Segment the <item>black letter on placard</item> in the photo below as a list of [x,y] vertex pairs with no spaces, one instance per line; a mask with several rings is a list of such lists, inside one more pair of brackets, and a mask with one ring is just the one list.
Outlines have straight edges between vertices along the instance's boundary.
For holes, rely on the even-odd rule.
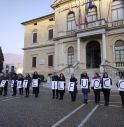
[[104,82],[105,87],[110,87],[106,85],[106,82],[110,79],[106,79]]
[[124,85],[121,86],[121,83],[124,83],[124,81],[120,81],[119,86],[121,90],[124,90]]
[[[94,86],[95,88],[99,88],[100,86],[100,82],[98,80],[94,80]],[[99,84],[97,87],[95,84],[95,82],[98,82]]]
[[70,88],[74,86],[72,86],[70,85],[74,83],[70,83],[69,90],[70,92]]

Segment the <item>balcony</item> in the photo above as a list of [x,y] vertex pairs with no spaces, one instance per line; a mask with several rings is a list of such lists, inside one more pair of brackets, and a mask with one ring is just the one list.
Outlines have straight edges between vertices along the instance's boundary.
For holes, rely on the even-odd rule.
[[82,31],[84,31],[94,29],[101,28],[105,28],[107,25],[106,21],[104,20],[106,19],[99,19],[101,20],[97,20],[95,21],[82,24],[80,29],[77,30]]
[[109,22],[108,24],[108,28],[118,28],[124,26],[124,20],[119,20],[117,21]]

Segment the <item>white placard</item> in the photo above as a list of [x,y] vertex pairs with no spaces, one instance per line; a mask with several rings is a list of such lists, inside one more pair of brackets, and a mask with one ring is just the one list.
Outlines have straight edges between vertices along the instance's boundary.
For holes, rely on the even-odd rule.
[[24,80],[23,83],[23,88],[27,88],[28,82],[28,80]]
[[38,87],[38,79],[33,79],[32,82],[32,87]]
[[64,81],[59,81],[58,84],[58,90],[64,90]]
[[103,88],[106,89],[111,89],[111,82],[110,78],[103,78]]
[[52,90],[57,90],[58,88],[58,82],[56,81],[52,81],[52,85],[51,83],[52,87]]
[[74,90],[75,83],[73,82],[69,82],[68,86],[68,90],[69,92],[73,92]]
[[118,87],[119,92],[120,91],[124,91],[124,80],[119,80]]
[[17,88],[22,88],[23,86],[22,85],[22,81],[17,81]]
[[0,86],[0,87],[4,87],[6,83],[6,80],[2,80]]
[[14,87],[14,80],[11,80],[11,87]]
[[81,88],[86,89],[88,89],[88,79],[81,79]]
[[95,89],[101,89],[101,86],[100,79],[93,79],[92,81],[92,85],[94,88]]

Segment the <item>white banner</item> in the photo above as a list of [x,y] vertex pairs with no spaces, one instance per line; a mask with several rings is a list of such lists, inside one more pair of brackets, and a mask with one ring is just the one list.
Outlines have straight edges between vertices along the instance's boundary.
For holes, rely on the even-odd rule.
[[58,90],[64,90],[64,81],[59,81],[58,84]]
[[119,80],[118,87],[119,92],[120,91],[124,91],[124,80]]
[[92,81],[92,85],[94,88],[95,89],[101,89],[101,86],[100,79],[93,79]]
[[110,78],[103,78],[103,88],[106,89],[111,89],[111,82]]
[[11,87],[14,87],[14,80],[11,80]]
[[68,90],[69,92],[73,92],[74,90],[75,83],[73,82],[69,82],[68,86]]
[[17,88],[23,88],[22,81],[17,81]]
[[23,83],[23,88],[27,88],[28,82],[28,80],[24,80]]
[[0,87],[4,87],[6,83],[6,80],[2,80],[0,86]]
[[32,87],[38,87],[38,79],[33,79],[32,82]]
[[52,90],[57,90],[58,88],[58,82],[56,81],[52,81]]
[[81,79],[81,88],[86,89],[88,89],[88,79]]

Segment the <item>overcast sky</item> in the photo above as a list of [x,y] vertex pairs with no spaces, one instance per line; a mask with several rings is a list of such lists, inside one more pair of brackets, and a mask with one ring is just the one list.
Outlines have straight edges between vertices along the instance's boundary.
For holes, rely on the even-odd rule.
[[22,25],[21,24],[22,22],[36,18],[41,16],[46,15],[53,12],[53,9],[49,6],[56,0],[0,0],[0,46],[2,46],[2,49],[4,53],[11,53],[22,54],[23,52],[22,47],[23,49],[24,41],[24,30]]

